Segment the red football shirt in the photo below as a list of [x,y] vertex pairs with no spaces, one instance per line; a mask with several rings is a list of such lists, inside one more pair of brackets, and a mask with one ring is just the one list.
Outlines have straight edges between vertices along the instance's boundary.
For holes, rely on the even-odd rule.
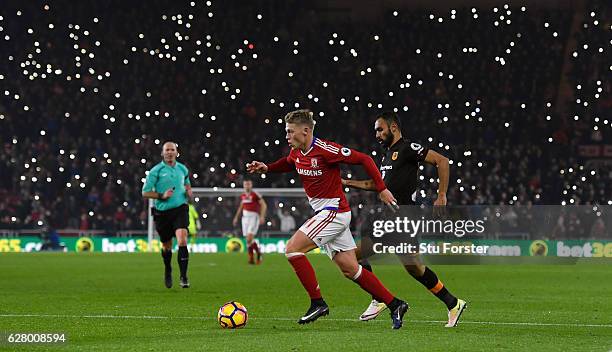
[[327,209],[333,209],[342,212],[351,211],[342,188],[339,164],[362,164],[369,175],[374,181],[379,192],[386,188],[379,172],[373,160],[367,155],[332,142],[323,140],[315,137],[309,149],[305,152],[299,149],[292,149],[288,156],[268,165],[268,172],[286,172],[295,169],[299,175],[311,206],[316,211]]
[[243,193],[240,195],[241,203],[243,207],[243,210],[259,213],[260,209],[260,206],[259,201],[261,197],[257,192],[253,191],[249,192],[251,193]]

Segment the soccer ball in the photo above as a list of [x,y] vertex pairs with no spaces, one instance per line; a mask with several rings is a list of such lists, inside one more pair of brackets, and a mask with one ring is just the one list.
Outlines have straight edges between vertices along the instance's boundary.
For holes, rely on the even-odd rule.
[[231,301],[221,306],[218,312],[217,319],[222,328],[232,329],[241,328],[245,326],[248,319],[248,315],[246,307],[240,303],[235,301]]

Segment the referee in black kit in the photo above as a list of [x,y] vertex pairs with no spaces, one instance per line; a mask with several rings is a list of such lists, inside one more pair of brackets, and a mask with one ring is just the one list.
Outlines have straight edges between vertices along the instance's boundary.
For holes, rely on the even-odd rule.
[[[437,198],[433,206],[445,206],[447,202],[446,195],[449,179],[449,162],[446,157],[417,143],[410,142],[403,138],[401,130],[401,122],[396,113],[386,112],[378,116],[375,122],[376,139],[385,150],[380,166],[380,170],[386,186],[395,195],[399,205],[416,205],[417,183],[418,170],[420,161],[437,166],[438,176],[440,180]],[[445,327],[455,327],[463,311],[467,305],[465,301],[457,298],[450,293],[434,272],[420,262],[414,260],[409,263],[404,262],[404,267],[409,274],[423,285],[433,294],[445,304],[448,310],[448,321]],[[365,321],[375,318],[387,307],[374,299],[364,313],[360,316],[360,320]],[[343,179],[342,183],[347,186],[365,190],[375,190],[372,180],[348,180]],[[360,262],[362,267],[372,271],[371,266],[362,253]],[[371,236],[371,234],[365,233],[361,237]]]
[[173,283],[171,266],[173,237],[176,236],[178,244],[178,262],[180,270],[180,286],[188,289],[190,285],[187,276],[187,271],[189,254],[187,248],[188,226],[189,222],[188,215],[188,201],[193,197],[187,166],[175,160],[179,156],[176,143],[169,141],[163,144],[161,155],[164,159],[149,171],[142,192],[144,198],[155,199],[154,209],[152,209],[157,231],[162,243],[162,249],[161,253],[165,267],[164,283],[167,288],[171,288]]

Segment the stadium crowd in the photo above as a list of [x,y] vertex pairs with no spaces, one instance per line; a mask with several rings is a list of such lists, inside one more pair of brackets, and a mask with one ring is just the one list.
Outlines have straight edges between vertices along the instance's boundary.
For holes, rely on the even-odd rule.
[[[0,10],[0,137],[4,148],[0,156],[0,229],[29,228],[46,225],[58,228],[115,231],[146,228],[146,206],[140,194],[146,171],[160,161],[161,142],[172,139],[179,144],[180,160],[190,168],[194,187],[241,187],[246,162],[253,160],[273,161],[288,152],[282,118],[290,109],[310,107],[318,117],[315,134],[370,153],[376,161],[378,148],[372,125],[377,112],[395,109],[401,117],[406,137],[436,150],[452,159],[449,204],[612,204],[612,167],[587,162],[576,152],[581,144],[602,145],[611,140],[612,76],[610,35],[612,14],[602,1],[589,1],[582,26],[571,38],[571,24],[575,14],[570,10],[531,9],[511,6],[481,9],[462,8],[446,12],[389,10],[383,19],[367,25],[351,20],[333,20],[301,1],[267,2],[191,2],[173,3],[154,1],[138,5],[110,0],[111,5],[85,2],[15,3]],[[198,199],[205,229],[227,229],[237,205],[236,199]],[[269,229],[280,229],[278,202],[284,202],[298,225],[309,214],[304,200],[272,199]],[[299,187],[298,175],[288,174],[255,179],[255,187]],[[437,188],[434,169],[423,167],[421,201],[431,203]],[[570,65],[568,78],[574,97],[571,104],[559,106],[558,90],[566,63]],[[353,207],[371,201],[372,197],[350,190]],[[566,46],[575,39],[578,53],[566,58]],[[351,177],[365,177],[361,171],[350,169]]]

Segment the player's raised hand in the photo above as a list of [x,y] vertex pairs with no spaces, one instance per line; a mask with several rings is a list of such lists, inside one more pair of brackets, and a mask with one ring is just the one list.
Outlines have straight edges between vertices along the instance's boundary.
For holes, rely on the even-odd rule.
[[383,203],[384,203],[389,206],[392,211],[398,210],[399,208],[397,201],[391,192],[387,189],[386,189],[379,193],[379,197]]
[[247,171],[250,173],[265,173],[269,170],[266,164],[262,162],[258,161],[251,161],[253,162],[247,164]]

